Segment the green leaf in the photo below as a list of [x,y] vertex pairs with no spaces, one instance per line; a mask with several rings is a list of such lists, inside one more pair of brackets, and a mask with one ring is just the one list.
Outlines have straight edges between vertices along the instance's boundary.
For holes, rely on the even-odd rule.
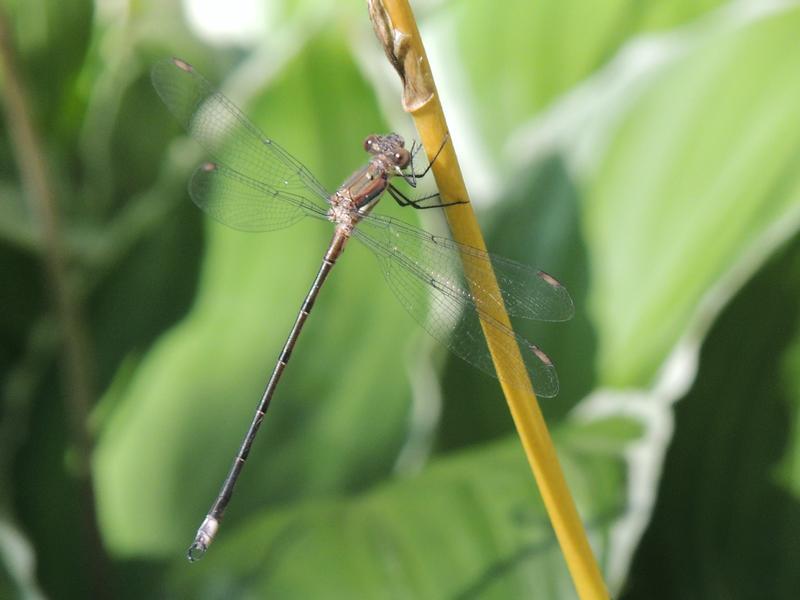
[[[800,513],[796,495],[792,495],[777,465],[796,462],[798,388],[796,374],[796,350],[800,336],[800,239],[796,236],[789,246],[738,294],[713,327],[702,349],[698,378],[692,390],[677,407],[675,435],[666,460],[653,518],[638,550],[624,598],[716,597],[789,599],[797,596],[797,565],[800,560]],[[791,475],[795,490],[798,477]]]
[[621,387],[647,385],[694,317],[701,299],[763,242],[766,232],[788,218],[800,198],[800,126],[796,109],[800,102],[800,52],[791,50],[800,21],[800,10],[795,9],[707,37],[677,60],[663,68],[622,119],[587,188],[584,228],[592,264],[590,309],[598,334],[598,370],[601,384]]
[[588,5],[580,0],[569,0],[560,2],[513,0],[499,3],[488,0],[461,3],[454,12],[453,22],[448,24],[455,34],[458,62],[449,68],[465,69],[470,92],[465,106],[474,105],[474,123],[480,128],[483,139],[493,151],[499,150],[516,128],[601,67],[615,55],[625,42],[642,30],[670,27],[689,21],[713,7],[722,4],[721,0],[632,3],[624,0],[605,0]]
[[[567,598],[574,594],[565,566],[517,439],[510,439],[434,462],[423,474],[383,486],[368,494],[348,500],[308,503],[289,510],[265,512],[261,517],[253,518],[214,547],[196,570],[176,569],[174,585],[177,595],[215,597],[279,595],[284,598],[326,597],[413,598],[471,597],[496,598],[534,596]],[[620,481],[622,473],[620,456],[566,449],[562,455],[568,474],[582,480],[577,499],[587,517],[587,527],[603,559],[603,545],[608,527],[623,510]]]
[[[800,411],[798,407],[800,396],[797,392],[800,388],[800,335],[798,335],[792,344],[787,348],[782,360],[782,379],[791,414],[789,441],[790,445],[776,473],[782,483],[796,498],[800,498]],[[796,273],[798,267],[794,265]]]

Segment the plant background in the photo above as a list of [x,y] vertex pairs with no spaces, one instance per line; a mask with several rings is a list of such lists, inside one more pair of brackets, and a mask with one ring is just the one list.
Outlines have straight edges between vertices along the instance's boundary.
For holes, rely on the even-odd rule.
[[[217,3],[246,25],[245,33],[211,36],[197,23],[224,26],[221,16],[192,19],[178,2],[5,1],[18,61],[56,194],[71,290],[81,309],[93,395],[88,426],[96,439],[91,472],[102,544],[94,543],[70,428],[70,391],[63,380],[62,324],[53,310],[40,226],[25,197],[7,120],[0,121],[0,407],[0,597],[167,597],[572,598],[574,591],[496,382],[450,356],[408,318],[386,288],[372,257],[353,243],[321,296],[277,395],[216,544],[202,562],[189,566],[183,555],[221,480],[329,236],[326,224],[306,222],[265,236],[237,233],[211,223],[189,201],[185,184],[203,152],[182,134],[149,85],[149,67],[165,55],[182,56],[224,89],[250,117],[333,188],[364,160],[361,142],[367,133],[396,130],[413,139],[412,123],[400,109],[398,84],[373,36],[362,1],[250,2],[262,11],[249,17],[231,2]],[[612,593],[619,598],[793,598],[800,583],[800,530],[797,408],[800,388],[800,7],[796,2],[476,0],[414,3],[452,134],[492,251],[544,268],[567,284],[578,313],[570,324],[519,324],[557,363],[562,384],[559,398],[542,401],[567,476]],[[379,211],[417,220],[386,202]]]

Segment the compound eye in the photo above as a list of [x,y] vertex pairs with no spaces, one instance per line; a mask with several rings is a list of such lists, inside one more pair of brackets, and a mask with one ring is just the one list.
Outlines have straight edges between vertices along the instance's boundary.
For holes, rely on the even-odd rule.
[[402,169],[406,167],[410,163],[411,157],[409,151],[404,148],[400,148],[393,156],[394,161],[397,166]]
[[377,136],[373,134],[369,136],[365,139],[363,144],[364,148],[367,152],[374,153],[376,152],[377,144]]

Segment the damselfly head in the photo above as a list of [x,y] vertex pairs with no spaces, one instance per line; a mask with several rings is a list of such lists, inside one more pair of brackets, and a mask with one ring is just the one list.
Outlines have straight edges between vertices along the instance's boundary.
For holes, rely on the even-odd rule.
[[411,161],[411,154],[404,147],[404,139],[398,134],[391,133],[386,135],[371,135],[366,138],[364,142],[364,149],[371,154],[384,157],[391,164],[401,169],[405,168]]

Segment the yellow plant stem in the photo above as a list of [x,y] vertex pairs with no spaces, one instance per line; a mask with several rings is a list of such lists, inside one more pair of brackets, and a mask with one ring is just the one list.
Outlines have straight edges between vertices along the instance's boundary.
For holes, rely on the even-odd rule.
[[[578,594],[581,599],[596,600],[608,598],[607,591],[558,461],[556,452],[530,382],[520,387],[518,374],[525,371],[519,349],[508,337],[497,333],[495,328],[481,322],[505,397]],[[369,0],[370,17],[388,58],[397,70],[404,84],[403,105],[412,116],[430,159],[449,134],[427,59],[411,9],[406,0]],[[452,144],[448,142],[434,163],[432,169],[443,201],[468,200],[468,195]],[[446,215],[454,239],[465,245],[485,250],[485,244],[471,205],[467,203],[446,208]],[[476,282],[472,293],[501,298],[495,276],[467,271],[469,278]],[[510,328],[511,324],[505,311],[499,307],[490,317]],[[496,306],[491,302],[485,302],[482,307]],[[465,269],[469,269],[470,261],[465,261]]]

